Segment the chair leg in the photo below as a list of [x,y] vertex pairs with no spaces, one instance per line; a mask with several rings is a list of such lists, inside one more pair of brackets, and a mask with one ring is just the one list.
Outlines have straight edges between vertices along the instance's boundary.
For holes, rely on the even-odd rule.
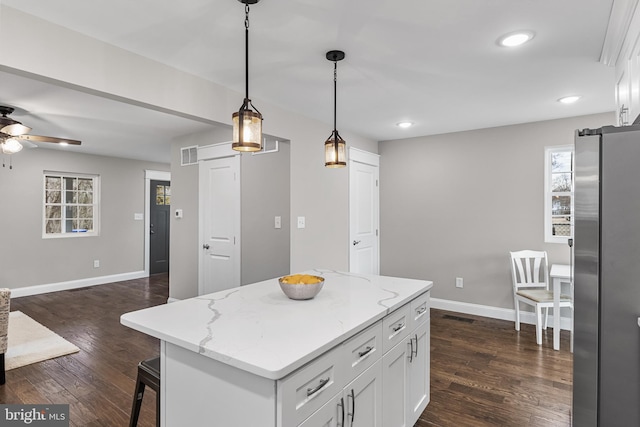
[[515,298],[514,297],[514,302],[516,318],[515,323],[515,329],[516,331],[520,331],[520,320],[519,301]]
[[0,355],[0,385],[1,385],[5,384],[6,380],[5,373],[5,354],[3,353],[1,354]]
[[[548,313],[549,309],[550,308],[546,307],[544,309],[545,314],[543,315],[545,316],[544,321],[544,325],[543,329],[546,330],[548,326]],[[554,315],[555,317],[555,312]]]
[[542,345],[542,310],[540,307],[536,306],[536,340],[538,345]]
[[145,388],[145,384],[138,377],[136,387],[134,394],[134,397],[130,419],[129,427],[136,427],[138,420]]

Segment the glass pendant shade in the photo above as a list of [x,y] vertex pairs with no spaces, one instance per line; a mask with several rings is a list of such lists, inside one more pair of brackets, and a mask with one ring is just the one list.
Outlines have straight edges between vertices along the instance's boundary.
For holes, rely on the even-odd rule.
[[346,142],[336,133],[332,133],[332,135],[326,140],[325,145],[325,166],[331,168],[338,168],[346,166]]
[[9,138],[5,140],[4,141],[1,145],[2,152],[5,154],[14,154],[22,150],[23,146],[21,145],[19,141],[13,138]]
[[232,116],[233,130],[233,139],[232,148],[237,151],[250,152],[260,151],[262,148],[262,116],[259,112],[249,109],[245,109],[244,104],[240,111],[234,112]]

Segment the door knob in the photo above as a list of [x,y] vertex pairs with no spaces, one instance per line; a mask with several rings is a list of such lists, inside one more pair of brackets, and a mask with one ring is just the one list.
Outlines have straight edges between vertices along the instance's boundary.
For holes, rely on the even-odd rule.
[[211,247],[207,244],[203,244],[203,249],[205,249],[207,250]]
[[358,240],[357,241],[355,240],[354,240],[353,243],[354,246],[360,243],[362,241]]

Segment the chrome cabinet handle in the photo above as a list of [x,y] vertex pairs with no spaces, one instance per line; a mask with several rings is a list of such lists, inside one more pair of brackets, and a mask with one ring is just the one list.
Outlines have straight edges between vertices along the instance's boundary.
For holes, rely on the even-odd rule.
[[203,244],[203,249],[208,250],[210,248],[209,244]]
[[408,355],[409,361],[409,363],[412,363],[413,359],[414,350],[413,349],[413,338],[411,338],[409,343],[411,348],[410,347],[409,357]]
[[396,326],[392,327],[393,332],[398,332],[400,330],[404,328],[405,324],[403,323],[398,323]]
[[420,315],[427,311],[426,306],[422,306],[416,310],[417,315]]
[[371,352],[373,349],[374,351],[374,347],[368,346],[367,346],[364,351],[358,353],[359,357],[361,358],[365,356]]
[[307,388],[307,392],[306,393],[308,397],[314,394],[324,387],[329,381],[330,377],[325,378],[327,379],[320,379],[319,385],[315,387],[311,388]]
[[[415,339],[415,357],[419,356],[418,355],[418,338],[416,333],[414,338],[411,339]],[[412,347],[412,353],[413,351],[413,345]]]
[[344,398],[341,397],[338,406],[340,406],[341,410],[342,418],[341,416],[341,421],[340,425],[343,426],[344,426],[345,419],[344,406]]
[[350,416],[351,414],[351,425],[353,425],[355,417],[355,396],[354,389],[351,389],[351,393],[350,393],[352,401],[352,410]]

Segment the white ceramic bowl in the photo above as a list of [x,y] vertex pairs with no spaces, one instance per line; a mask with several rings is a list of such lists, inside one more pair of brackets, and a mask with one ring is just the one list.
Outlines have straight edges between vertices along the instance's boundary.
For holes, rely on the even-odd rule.
[[294,300],[306,300],[314,298],[318,294],[322,288],[324,283],[324,278],[316,276],[321,280],[317,283],[311,284],[297,284],[283,283],[281,277],[279,280],[280,287],[287,297]]

